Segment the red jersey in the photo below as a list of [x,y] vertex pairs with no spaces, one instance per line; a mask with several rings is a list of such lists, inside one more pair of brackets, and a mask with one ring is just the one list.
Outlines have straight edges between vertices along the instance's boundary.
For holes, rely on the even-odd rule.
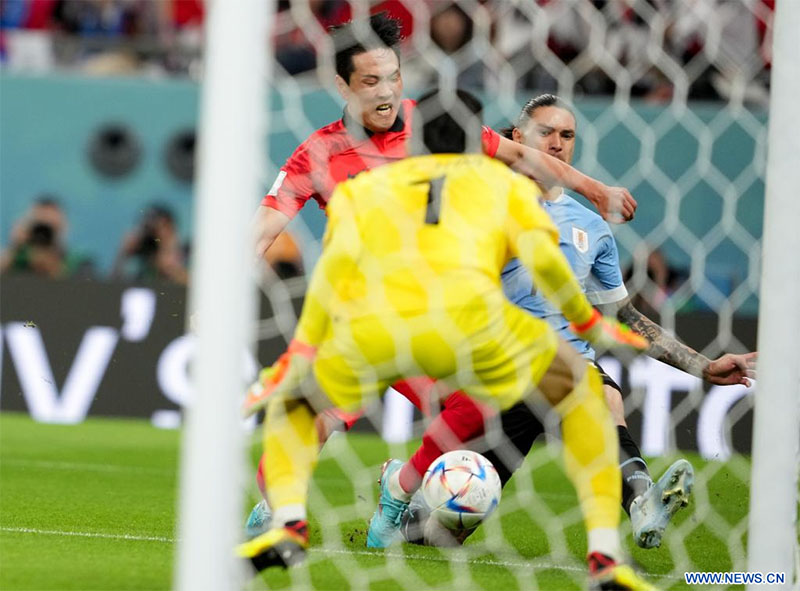
[[[385,132],[375,133],[368,131],[345,113],[343,118],[317,130],[300,145],[281,168],[277,178],[269,192],[262,201],[262,205],[268,206],[292,217],[312,198],[324,209],[337,184],[362,172],[406,157],[406,144],[412,131],[411,118],[416,101],[404,98],[401,102],[400,112],[392,127]],[[495,156],[501,137],[494,131],[484,125],[482,133],[482,142],[484,153],[491,157]]]

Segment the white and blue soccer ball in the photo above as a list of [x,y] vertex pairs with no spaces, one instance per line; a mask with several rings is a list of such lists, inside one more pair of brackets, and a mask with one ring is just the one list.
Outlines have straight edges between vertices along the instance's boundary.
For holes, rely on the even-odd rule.
[[467,450],[455,450],[442,455],[430,465],[424,476],[421,489],[425,500],[431,511],[431,517],[435,517],[443,526],[451,530],[463,530],[475,528],[496,508],[500,500],[502,487],[497,471],[491,462],[479,453]]

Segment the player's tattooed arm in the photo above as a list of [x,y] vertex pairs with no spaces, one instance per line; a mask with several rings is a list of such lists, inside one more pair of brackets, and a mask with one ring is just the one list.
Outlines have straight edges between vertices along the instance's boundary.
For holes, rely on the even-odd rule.
[[621,304],[617,311],[617,318],[626,324],[635,332],[646,338],[649,343],[649,348],[644,352],[651,357],[700,378],[708,379],[707,370],[711,362],[708,358],[682,343],[659,325],[648,318],[634,307],[628,297]]
[[682,343],[676,338],[665,331],[662,327],[645,316],[632,305],[629,297],[621,302],[613,305],[616,309],[608,309],[604,312],[610,315],[616,314],[618,319],[626,324],[634,331],[647,339],[649,347],[644,353],[658,360],[716,385],[729,385],[740,384],[748,387],[752,385],[751,380],[756,378],[757,352],[738,354],[727,353],[713,361]]

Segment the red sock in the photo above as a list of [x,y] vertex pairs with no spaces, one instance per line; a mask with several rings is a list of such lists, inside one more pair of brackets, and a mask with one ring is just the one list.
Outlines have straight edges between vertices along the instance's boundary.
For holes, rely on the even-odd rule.
[[430,393],[436,381],[428,377],[416,377],[406,379],[395,383],[391,387],[404,396],[426,416],[430,416],[430,408],[431,404],[430,397]]
[[475,401],[462,392],[456,392],[445,400],[442,411],[430,424],[423,435],[423,442],[421,446],[401,469],[398,476],[400,485],[406,492],[412,493],[418,489],[425,471],[442,453],[460,448],[462,443],[483,434],[484,428],[484,417],[490,415],[494,410]]
[[264,470],[265,454],[262,454],[259,462],[258,467],[256,478],[257,485],[262,496],[266,500],[267,498],[266,487],[264,475]]

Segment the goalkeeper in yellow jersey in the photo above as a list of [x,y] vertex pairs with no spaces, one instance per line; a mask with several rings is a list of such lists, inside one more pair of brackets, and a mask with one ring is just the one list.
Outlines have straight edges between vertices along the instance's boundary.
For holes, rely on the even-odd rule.
[[652,589],[622,564],[618,528],[621,491],[616,431],[604,400],[600,376],[544,322],[508,302],[500,287],[500,272],[509,258],[518,257],[529,269],[539,290],[561,309],[577,335],[602,348],[644,350],[647,341],[592,309],[558,247],[558,231],[535,198],[537,185],[493,159],[480,154],[481,104],[468,93],[431,92],[420,100],[414,113],[411,154],[429,153],[367,171],[338,186],[328,207],[329,218],[323,253],[313,273],[294,340],[274,368],[264,430],[265,472],[269,502],[273,510],[273,529],[240,546],[237,551],[259,570],[272,566],[289,566],[302,560],[308,541],[306,510],[308,486],[318,453],[315,415],[332,406],[353,412],[378,397],[399,378],[426,375],[505,410],[526,397],[542,396],[561,416],[566,471],[576,487],[588,534],[589,570],[593,581],[602,589]]

